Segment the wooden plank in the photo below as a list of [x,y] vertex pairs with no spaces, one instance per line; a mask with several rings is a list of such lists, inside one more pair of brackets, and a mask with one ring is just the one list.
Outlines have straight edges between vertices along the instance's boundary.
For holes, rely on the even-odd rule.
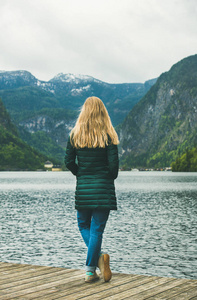
[[[16,281],[14,280],[21,278],[19,279],[28,278],[39,272],[43,270],[45,270],[52,273],[58,271],[63,269],[61,269],[57,268],[57,269],[53,267],[49,268],[50,267],[40,267],[40,269],[34,268],[32,268],[21,270],[16,273],[14,271],[13,275],[12,273],[7,274],[1,274],[1,271],[0,274],[0,284],[7,283],[5,282]],[[64,269],[67,270],[68,270],[69,273],[69,269]]]
[[15,286],[22,285],[27,284],[25,283],[33,282],[39,280],[44,277],[44,278],[48,278],[52,276],[56,276],[56,275],[69,273],[72,271],[70,270],[63,269],[59,271],[53,268],[52,270],[44,269],[45,270],[40,270],[36,272],[29,273],[29,276],[26,278],[20,277],[19,279],[18,277],[14,279],[9,280],[9,282],[7,279],[6,283],[0,283],[0,290],[7,289]]
[[13,263],[1,262],[0,263],[0,271],[2,267],[3,268],[8,267],[10,266],[13,266]]
[[[26,270],[36,269],[35,270],[37,269],[35,268],[34,267],[29,265],[30,266],[19,267],[15,267],[11,268],[11,266],[8,270],[7,268],[2,270],[0,270],[0,275],[1,273],[0,277],[2,275],[8,275],[8,276],[12,274],[17,274]],[[41,268],[45,268],[45,269],[49,267],[43,267]],[[39,267],[38,269],[40,269]]]
[[[135,300],[142,300],[149,297],[156,295],[159,293],[161,293],[163,291],[169,290],[169,289],[181,284],[181,283],[180,279],[174,279],[170,281],[172,282],[167,281],[167,282],[160,283],[157,285],[153,287],[147,287],[147,289],[143,291],[140,291],[135,295],[134,296],[132,292],[132,299]],[[130,296],[130,293],[127,295]]]
[[[63,297],[65,299],[76,299],[78,298],[80,294],[85,295],[88,293],[91,294],[96,291],[97,291],[99,287],[101,290],[106,290],[110,289],[113,285],[119,284],[122,282],[126,281],[127,282],[132,280],[127,276],[129,275],[118,274],[114,274],[112,279],[109,283],[105,283],[101,280],[98,281],[94,283],[90,284],[85,283],[84,279],[83,277],[81,281],[77,280],[70,283],[66,283],[61,285],[56,286],[56,290],[54,291],[49,290],[45,290],[45,295],[42,290],[38,293],[35,293],[29,294],[27,298],[25,299],[38,299],[38,298],[43,300],[45,299],[49,300],[54,299],[58,299]],[[133,279],[134,281],[134,277],[140,276],[138,275],[133,275]]]
[[[51,285],[51,287],[46,288],[44,287],[43,289],[37,290],[33,292],[24,295],[23,299],[43,299],[54,299],[56,298],[56,294],[58,290],[58,284],[53,285],[55,286]],[[73,283],[77,283],[77,287],[81,287],[84,283],[82,276],[82,274],[80,277],[72,278],[72,281],[68,282],[70,281],[67,282],[68,286],[67,289],[69,289],[69,285],[72,286],[73,286]],[[16,300],[19,299],[17,300],[21,299],[21,296],[14,298]],[[77,291],[75,288],[75,292]]]
[[194,298],[195,297],[197,297],[197,287],[190,289],[189,290],[177,295],[178,296],[176,296],[170,299],[177,300],[190,300]]
[[[36,272],[37,273],[32,274],[33,276],[29,276],[31,277],[25,279],[25,284],[23,280],[17,281],[16,284],[15,284],[9,288],[1,289],[1,294],[16,290],[20,287],[28,287],[26,286],[32,283],[32,279],[33,277],[35,280],[36,281],[40,281],[40,282],[46,279],[47,280],[51,281],[54,277],[56,279],[61,276],[65,276],[63,277],[66,278],[70,276],[73,276],[82,271],[78,270],[71,270],[69,271],[65,269],[60,271],[52,270],[52,272],[49,272],[48,275],[41,275],[41,277],[38,277],[40,271]],[[34,278],[34,274],[35,276],[35,278]],[[6,282],[5,284],[7,284]],[[8,283],[9,285],[9,282]]]
[[35,282],[32,283],[32,282],[26,285],[18,285],[17,287],[5,290],[2,292],[1,290],[0,293],[0,299],[4,300],[9,299],[13,299],[14,297],[23,296],[29,293],[36,292],[34,291],[39,291],[43,289],[54,287],[59,284],[62,284],[66,282],[71,281],[75,278],[80,278],[85,275],[80,273],[83,273],[79,270],[72,272],[72,276],[67,278],[68,274],[60,275],[50,278],[47,279],[47,280],[44,278]]
[[171,298],[183,292],[187,291],[192,288],[197,286],[197,282],[194,280],[189,280],[189,281],[182,284],[174,287],[158,294],[147,299],[149,300],[168,299],[173,299]]
[[117,294],[113,296],[113,299],[110,295],[110,297],[103,298],[106,299],[111,299],[118,300],[125,299],[131,296],[133,300],[135,296],[143,292],[155,287],[159,287],[161,285],[165,283],[169,283],[172,281],[176,280],[177,279],[168,278],[164,278],[160,277],[144,284],[138,286],[131,289],[127,289],[127,290],[120,293],[115,293]]
[[4,271],[9,273],[11,272],[15,273],[13,272],[17,272],[17,270],[28,269],[35,268],[33,269],[38,269],[42,267],[42,268],[46,267],[44,268],[51,268],[48,266],[40,266],[25,264],[9,264],[9,265],[8,267],[5,263],[4,266],[3,265],[0,269],[0,273],[4,272]]
[[[40,265],[34,265],[28,264],[16,263],[12,263],[4,262],[2,263],[1,264],[1,269],[3,267],[4,268],[9,267],[7,268],[12,267],[12,268],[17,267],[23,267],[27,266],[31,267],[35,266],[33,267],[38,267],[39,269]],[[47,265],[46,267],[48,267]]]
[[[94,289],[94,287],[90,288],[88,287],[86,291],[81,293],[78,291],[77,295],[79,299],[83,299],[84,298],[88,300],[92,299],[96,300],[97,299],[105,299],[106,297],[113,296],[117,293],[124,291],[130,290],[130,289],[145,283],[150,282],[154,280],[154,278],[141,275],[140,277],[133,279],[128,276],[128,281],[122,282],[119,279],[118,281],[114,283],[112,277],[112,279],[111,283],[106,284],[100,284],[100,286]],[[70,295],[70,299],[71,299],[75,299],[74,294],[72,298],[72,295]],[[103,287],[106,286],[106,289]]]
[[0,273],[8,274],[11,273],[17,272],[24,269],[29,269],[32,267],[29,265],[23,265],[25,266],[19,265],[15,265],[11,266],[5,266],[0,269]]
[[[45,268],[51,268],[62,269],[66,269],[70,270],[71,269],[61,267],[57,267],[45,266],[36,265],[26,264],[10,263],[2,263],[2,267],[4,268],[8,267],[9,270],[9,266],[10,267],[14,269],[15,268],[22,268],[27,267],[36,269]],[[0,270],[1,272],[1,268]]]
[[[81,275],[76,276],[69,279],[65,281],[65,280],[63,282],[63,280],[56,282],[55,281],[51,283],[35,287],[35,289],[28,290],[27,293],[24,294],[17,297],[13,297],[14,295],[13,294],[11,298],[7,298],[10,299],[32,299],[43,299],[43,297],[47,295],[46,299],[48,299],[48,294],[52,294],[56,292],[57,291],[57,287],[59,284],[63,284],[65,282],[68,284],[68,290],[69,288],[69,283],[70,285],[75,281],[77,281],[80,287],[84,282],[83,277],[85,276],[81,274]],[[55,299],[53,295],[52,299]]]
[[82,270],[48,267],[44,266],[36,266],[7,263],[0,263],[0,300],[14,300],[38,299],[43,300],[66,299],[70,300],[83,299],[87,300],[108,299],[118,300],[125,299],[140,300],[145,299],[156,300],[162,299],[185,300],[190,299],[197,300],[197,280],[167,278],[139,275],[124,274],[114,273],[111,282],[105,283],[101,280],[97,281],[96,283],[88,284],[84,282],[84,278],[85,272]]
[[[73,289],[74,292],[85,289],[87,289],[88,285],[85,283],[84,278],[84,272],[79,279],[79,277],[77,277],[73,278],[64,282],[60,284],[56,284],[52,290],[51,287],[37,291],[34,292],[30,294],[26,295],[27,299],[38,299],[40,296],[40,299],[43,299],[45,295],[46,297],[47,300],[51,294],[52,298],[53,299],[54,299],[55,295],[60,292],[64,292],[65,295],[70,294],[70,290]],[[95,286],[97,283],[92,284]]]

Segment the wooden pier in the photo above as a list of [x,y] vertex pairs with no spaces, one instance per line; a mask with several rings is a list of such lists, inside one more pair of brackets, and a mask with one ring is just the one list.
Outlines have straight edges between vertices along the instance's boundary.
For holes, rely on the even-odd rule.
[[80,270],[40,266],[26,265],[0,262],[0,300],[12,299],[39,299],[43,300],[58,299],[66,299],[70,300],[79,299],[91,300],[100,299],[114,299],[112,300],[131,299],[136,300],[147,299],[151,300],[156,299],[169,299],[178,300],[197,299],[197,280],[156,277],[154,276],[133,275],[114,273],[111,281],[105,284],[101,279],[95,283],[88,284],[84,282],[84,271]]

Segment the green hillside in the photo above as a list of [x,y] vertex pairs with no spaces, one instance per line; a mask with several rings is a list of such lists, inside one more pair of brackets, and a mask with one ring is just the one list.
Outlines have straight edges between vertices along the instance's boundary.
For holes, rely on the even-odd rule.
[[44,162],[46,161],[47,157],[41,154],[25,143],[18,137],[17,131],[15,127],[12,123],[8,114],[0,98],[0,170],[31,170],[44,169]]
[[55,108],[59,106],[59,102],[58,101],[52,94],[52,93],[45,91],[36,87],[28,86],[24,86],[26,87],[21,87],[13,89],[5,90],[0,90],[0,95],[3,100],[4,104],[9,112],[9,113],[16,112],[20,113],[24,111],[35,111],[39,110],[43,108]]
[[22,128],[19,128],[20,136],[22,139],[24,141],[29,145],[40,152],[41,153],[51,158],[55,164],[58,164],[63,163],[63,159],[65,155],[65,149],[61,147],[56,143],[48,136],[46,132],[40,131],[38,131],[33,134],[30,133],[26,131]]
[[191,149],[186,151],[186,152],[182,154],[182,156],[177,158],[175,162],[172,163],[172,171],[177,172],[197,172],[197,147],[195,147]]

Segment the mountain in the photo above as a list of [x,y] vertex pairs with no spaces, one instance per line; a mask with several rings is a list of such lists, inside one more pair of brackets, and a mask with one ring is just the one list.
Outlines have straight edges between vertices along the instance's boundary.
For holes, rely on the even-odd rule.
[[154,83],[155,83],[156,79],[149,80],[144,83],[132,83],[114,84],[110,84],[86,75],[82,75],[66,74],[60,73],[49,81],[49,82],[53,84],[54,94],[58,96],[60,100],[62,107],[74,110],[78,110],[82,105],[87,97],[92,96],[96,96],[102,99],[108,110],[111,118],[114,125],[121,123],[128,112],[146,93]]
[[65,154],[65,149],[69,133],[74,124],[74,120],[75,120],[77,116],[76,112],[65,110],[67,109],[50,109],[46,108],[39,111],[26,113],[25,120],[22,114],[22,120],[19,120],[18,124],[18,128],[21,138],[30,145],[44,154],[52,157],[62,162]]
[[84,75],[65,74],[61,73],[48,81],[41,81],[37,79],[30,73],[26,71],[0,71],[0,94],[6,107],[12,116],[12,114],[16,113],[20,116],[21,110],[26,111],[35,111],[45,108],[62,108],[72,110],[79,110],[87,97],[95,95],[102,99],[109,111],[114,125],[118,124],[123,120],[127,113],[142,97],[150,88],[156,80],[155,79],[147,81],[144,83],[134,83],[112,84],[106,83],[90,76]]
[[0,71],[0,86],[2,90],[12,89],[25,86],[36,86],[38,85],[38,81],[30,72],[19,70],[21,71]]
[[13,125],[1,99],[0,100],[0,170],[29,170],[44,169],[44,162],[46,161],[47,157],[39,153],[21,140],[18,136],[17,130],[15,126]]
[[16,136],[18,135],[16,127],[12,124],[10,117],[4,106],[2,101],[0,97],[0,126],[2,130],[7,131],[11,134],[15,135]]
[[118,128],[120,139],[121,162],[123,166],[136,167],[161,167],[168,166],[188,148],[194,147],[197,143],[197,54],[184,59],[177,63],[167,72],[162,74],[147,93],[136,105],[130,112],[122,124]]
[[105,104],[110,114],[113,124],[116,125],[120,123],[131,109],[150,88],[156,82],[155,78],[144,83],[109,84],[87,75],[83,75],[65,74],[61,73],[57,75],[49,81],[43,81],[39,80],[30,73],[26,71],[8,71],[10,72],[0,71],[0,94],[5,106],[18,129],[21,138],[29,144],[46,155],[54,157],[63,161],[64,151],[69,133],[76,120],[79,110],[87,97],[95,95],[101,98]]

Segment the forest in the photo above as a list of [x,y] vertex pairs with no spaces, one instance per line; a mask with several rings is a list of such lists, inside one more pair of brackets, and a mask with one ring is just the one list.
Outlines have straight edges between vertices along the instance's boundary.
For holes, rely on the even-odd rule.
[[176,161],[171,164],[172,168],[172,171],[177,172],[197,172],[197,147],[193,147],[192,149],[187,149],[186,152],[176,159]]

